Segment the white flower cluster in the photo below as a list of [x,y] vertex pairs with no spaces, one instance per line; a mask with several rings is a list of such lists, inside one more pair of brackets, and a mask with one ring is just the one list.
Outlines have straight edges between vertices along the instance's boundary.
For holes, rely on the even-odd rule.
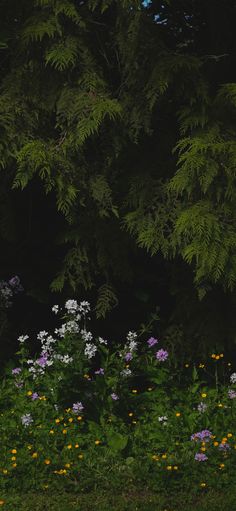
[[97,348],[95,344],[91,343],[86,343],[84,353],[86,357],[87,355],[88,359],[90,359],[95,356],[96,352],[97,352]]
[[159,416],[158,419],[158,421],[164,425],[166,425],[168,420],[167,416]]
[[101,344],[107,345],[108,343],[108,341],[103,339],[102,337],[98,337],[98,341],[100,345]]
[[236,383],[236,373],[232,373],[230,377],[230,381],[232,384]]
[[82,339],[86,342],[91,342],[93,338],[93,336],[91,332],[84,329],[82,329],[80,333],[81,333]]
[[132,373],[132,371],[128,368],[126,368],[120,372],[120,375],[126,377],[130,376]]
[[129,331],[126,338],[128,342],[125,346],[125,350],[130,353],[134,352],[137,348],[137,343],[136,339],[137,337],[137,333],[133,331]]
[[59,354],[55,354],[54,357],[54,359],[58,360],[65,364],[68,364],[72,362],[73,361],[73,357],[70,357],[68,354],[64,355]]
[[26,341],[25,340],[29,339],[29,336],[27,335],[22,335],[18,337],[18,340],[20,344],[22,344]]
[[67,333],[71,334],[75,334],[79,333],[80,330],[79,325],[78,325],[76,320],[71,320],[67,322],[62,324],[60,328],[56,328],[55,331],[56,334],[60,336],[58,337],[64,338]]

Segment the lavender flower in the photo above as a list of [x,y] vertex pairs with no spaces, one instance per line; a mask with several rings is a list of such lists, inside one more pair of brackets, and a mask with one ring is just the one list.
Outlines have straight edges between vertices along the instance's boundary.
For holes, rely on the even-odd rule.
[[31,399],[33,400],[37,400],[39,398],[39,394],[36,392],[35,392],[31,395]]
[[152,338],[148,339],[147,344],[150,346],[148,347],[152,347],[158,343],[158,340],[153,337],[150,337]]
[[42,355],[38,360],[37,358],[36,362],[39,366],[44,368],[47,364],[47,362],[48,358],[46,354]]
[[100,368],[94,372],[96,373],[94,374],[99,375],[104,375],[104,369],[102,368]]
[[132,358],[132,354],[133,353],[130,352],[126,353],[125,357],[124,357],[126,362],[128,362],[128,361],[132,360],[133,356]]
[[219,448],[220,450],[225,451],[229,450],[230,449],[230,445],[227,443],[220,443]]
[[119,398],[117,394],[113,393],[112,392],[111,397],[113,400],[118,400]]
[[209,440],[212,435],[212,434],[209,430],[205,429],[207,430],[203,430],[200,432],[195,433],[191,435],[191,440],[198,440],[205,441],[209,441]]
[[19,382],[15,382],[15,386],[18,388],[22,388],[23,386],[23,382],[21,381]]
[[77,402],[75,403],[74,403],[72,408],[74,413],[76,413],[81,412],[84,408],[83,404],[81,402]]
[[235,399],[236,397],[236,391],[231,389],[231,390],[228,391],[228,397],[231,399]]
[[30,413],[26,414],[22,416],[21,417],[22,424],[25,426],[28,426],[33,423],[33,419]]
[[12,373],[13,375],[17,375],[21,372],[21,368],[17,368],[19,367],[12,369]]
[[208,458],[205,454],[201,453],[196,453],[195,456],[195,460],[200,462],[205,461],[209,460],[208,459]]
[[165,350],[161,349],[156,352],[156,358],[157,360],[162,362],[166,360],[168,357],[168,352]]

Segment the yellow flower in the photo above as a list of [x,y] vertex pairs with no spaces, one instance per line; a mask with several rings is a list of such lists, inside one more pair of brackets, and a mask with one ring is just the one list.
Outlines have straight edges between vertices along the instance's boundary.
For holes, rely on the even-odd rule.
[[128,414],[131,418],[133,415],[133,413],[131,412]]
[[213,445],[217,447],[219,444],[218,440],[217,442],[216,440]]
[[32,454],[32,458],[37,458],[38,457],[38,453],[36,452],[35,452]]
[[202,393],[201,396],[202,398],[206,398],[207,396],[207,394],[206,393]]
[[15,455],[14,457],[13,455],[11,458],[12,461],[15,461],[16,459]]
[[55,423],[57,424],[60,423],[60,419],[55,419]]
[[154,389],[151,387],[150,387],[146,390],[151,391]]
[[13,463],[12,466],[14,469],[17,465],[17,463]]
[[222,443],[228,442],[227,441],[227,437],[223,437],[222,439]]
[[71,464],[70,466],[70,463],[66,463],[65,466],[65,468],[70,468]]
[[226,464],[222,463],[219,465],[220,469],[221,469],[225,467],[225,465]]
[[51,462],[49,459],[45,459],[44,462],[47,466],[48,465],[52,463]]
[[224,356],[225,355],[221,353],[220,356],[220,358],[223,358]]
[[170,465],[169,465],[165,468],[168,470],[172,470],[172,466]]
[[166,459],[167,457],[166,453],[165,455],[164,453],[162,456],[162,459]]
[[218,407],[221,408],[224,406],[222,403],[218,403]]
[[0,505],[4,505],[5,501],[4,500],[0,500]]
[[174,466],[173,468],[174,470],[178,470],[178,466]]
[[205,366],[205,364],[200,363],[199,366],[199,368],[204,368]]
[[98,445],[102,442],[100,440],[96,440],[95,443],[95,445]]
[[226,364],[230,367],[231,365],[231,363]]
[[82,419],[82,416],[78,416],[77,419],[79,421],[83,420]]
[[67,413],[71,411],[71,408],[68,408],[65,410]]
[[31,396],[33,394],[32,391],[28,391],[27,394],[29,396]]
[[77,444],[79,443],[75,444],[75,448],[79,448],[79,444]]
[[7,474],[8,472],[8,470],[7,469],[3,469],[3,474]]
[[207,451],[206,450],[206,447],[202,447],[199,449],[203,452]]
[[214,354],[212,354],[211,357],[213,359],[215,359],[216,355]]
[[65,429],[63,429],[62,433],[65,434],[67,434],[67,430]]
[[49,434],[54,434],[54,430],[51,430],[50,429]]
[[83,454],[81,454],[77,457],[80,459],[83,459]]
[[73,418],[69,418],[69,422],[72,423],[73,422]]
[[132,393],[135,394],[137,393],[137,389],[132,389]]
[[72,445],[70,444],[66,446],[68,447],[66,448],[71,449],[72,447]]
[[189,366],[189,364],[187,362],[185,365],[185,368],[188,368]]
[[159,457],[157,455],[153,455],[152,458],[153,460],[158,461],[159,461]]
[[229,438],[231,438],[233,436],[232,433],[228,433],[227,436]]
[[215,359],[218,360],[220,359],[220,356],[218,355],[216,355]]
[[135,420],[133,420],[132,423],[135,424],[138,422]]
[[17,452],[17,450],[16,449],[12,449],[11,452],[12,454],[16,454]]
[[175,416],[176,414],[176,417],[180,417],[181,413],[180,412],[176,412]]
[[206,483],[205,482],[201,482],[203,483],[200,483],[201,488],[202,487],[206,487]]

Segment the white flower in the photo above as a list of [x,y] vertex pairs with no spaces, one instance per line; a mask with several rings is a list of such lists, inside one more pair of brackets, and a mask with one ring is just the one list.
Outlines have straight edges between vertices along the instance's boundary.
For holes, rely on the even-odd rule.
[[33,423],[33,417],[32,419],[31,414],[27,413],[29,414],[26,414],[22,416],[21,417],[22,424],[25,426],[28,426]]
[[48,334],[48,332],[46,331],[40,331],[37,335],[37,339],[40,339],[38,340],[43,341],[44,339]]
[[120,374],[121,374],[121,376],[127,377],[131,375],[132,373],[133,372],[129,369],[127,368],[123,370],[122,370]]
[[89,331],[87,331],[84,329],[81,330],[81,335],[83,339],[85,342],[89,342],[92,341],[93,337],[91,332]]
[[28,339],[30,337],[27,335],[22,335],[18,337],[18,340],[21,344],[25,342],[24,341]]
[[167,416],[159,416],[158,419],[159,422],[163,423],[163,425],[166,425],[168,419]]
[[134,341],[137,337],[137,333],[133,331],[129,331],[126,338],[128,341]]
[[90,359],[95,356],[97,349],[97,348],[94,344],[90,343],[86,343],[84,352],[85,356],[86,356]]
[[80,329],[75,320],[71,320],[66,323],[62,324],[62,325],[59,329],[55,329],[55,333],[59,335],[59,336],[63,338],[67,333],[76,334],[74,333],[79,333]]
[[137,349],[137,342],[134,340],[130,341],[130,342],[128,346],[128,351],[131,352],[131,353]]
[[52,312],[55,312],[53,313],[58,314],[59,309],[59,305],[54,305],[52,308]]
[[84,315],[86,315],[90,310],[90,306],[89,302],[85,301],[81,301],[78,307],[79,312],[80,312]]
[[67,300],[65,304],[65,308],[66,308],[68,313],[73,314],[75,314],[78,310],[78,304],[76,300],[70,299],[71,300]]
[[32,364],[35,362],[31,359],[28,359],[26,362],[28,365]]
[[100,344],[104,344],[107,345],[108,343],[108,341],[103,339],[102,337],[98,337],[98,341]]
[[232,373],[230,377],[230,382],[234,384],[235,382],[236,384],[236,373]]

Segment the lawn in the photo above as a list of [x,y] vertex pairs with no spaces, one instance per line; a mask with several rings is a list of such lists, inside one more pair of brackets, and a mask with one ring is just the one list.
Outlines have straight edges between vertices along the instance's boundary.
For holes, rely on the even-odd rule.
[[4,495],[0,501],[1,505],[1,509],[8,511],[47,511],[149,511],[233,511],[236,507],[236,491],[227,493],[205,492],[196,496],[181,493],[177,493],[174,497],[162,496],[150,494],[138,494],[110,495],[95,493],[74,496],[76,495],[66,493],[58,494],[51,494],[47,489],[42,493],[31,493],[19,495]]

